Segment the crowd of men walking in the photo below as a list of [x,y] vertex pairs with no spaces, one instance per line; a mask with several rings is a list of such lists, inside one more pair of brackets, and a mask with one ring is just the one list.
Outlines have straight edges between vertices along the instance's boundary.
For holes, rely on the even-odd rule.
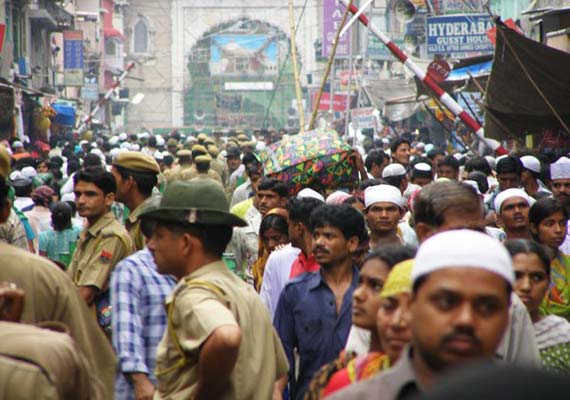
[[570,247],[568,224],[570,208],[570,158],[521,150],[495,159],[421,143],[412,135],[371,140],[355,148],[350,158],[361,179],[334,188],[307,187],[294,194],[288,184],[266,175],[257,152],[282,137],[285,132],[232,132],[187,136],[175,131],[166,137],[144,133],[136,135],[57,137],[48,143],[11,140],[0,145],[0,309],[0,392],[5,399],[391,399],[505,398],[535,398],[559,395],[570,386],[564,375],[570,372]]

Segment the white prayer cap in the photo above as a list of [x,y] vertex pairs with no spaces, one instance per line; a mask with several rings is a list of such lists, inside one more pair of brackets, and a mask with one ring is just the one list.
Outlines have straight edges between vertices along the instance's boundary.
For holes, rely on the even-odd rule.
[[512,286],[515,280],[511,257],[503,245],[495,239],[483,233],[471,230],[450,230],[435,235],[426,240],[420,247],[416,255],[414,267],[412,271],[412,282],[414,283],[420,278],[438,270],[456,267],[483,269],[498,275],[503,278]]
[[520,160],[524,168],[538,174],[541,172],[541,164],[539,160],[535,157],[531,155],[528,155],[521,157]]
[[117,148],[112,148],[109,153],[113,159],[115,157],[120,154],[121,149]]
[[326,200],[326,204],[334,205],[338,205],[344,203],[342,202],[351,196],[347,193],[342,191],[335,191],[328,196]]
[[[476,181],[472,180],[465,180],[461,182],[465,184],[466,184],[474,188],[477,194],[480,195],[481,195],[481,193],[478,185]],[[439,179],[438,180],[439,182]]]
[[140,151],[140,146],[136,143],[135,143],[131,145],[132,150],[135,151]]
[[120,148],[123,149],[130,150],[128,151],[132,150],[132,147],[130,143],[128,142],[123,142],[125,143],[121,143]]
[[423,162],[419,162],[413,166],[413,173],[414,177],[425,177],[427,178],[432,177],[432,167],[427,163]]
[[402,176],[406,174],[406,170],[404,166],[398,163],[393,163],[385,167],[382,173],[382,178],[385,178],[397,176]]
[[15,149],[15,148],[19,148],[24,147],[22,142],[20,141],[15,141],[13,142],[11,147]]
[[311,198],[316,199],[320,201],[325,202],[325,198],[320,194],[314,190],[309,188],[304,188],[297,194],[297,198],[300,199],[307,198]]
[[119,141],[124,142],[122,141],[126,141],[128,137],[126,133],[125,132],[121,132],[123,133],[120,133],[118,137]]
[[436,147],[433,144],[429,143],[425,146],[425,149],[424,149],[426,153],[428,153],[434,149]]
[[33,178],[37,175],[37,171],[32,167],[30,166],[26,166],[28,167],[24,167],[21,171],[23,176],[31,180]]
[[554,163],[550,165],[550,172],[552,180],[561,179],[570,179],[570,159],[566,157],[562,157]]
[[156,135],[156,140],[158,148],[159,147],[164,146],[165,142],[165,141],[164,137],[160,135]]
[[508,199],[515,197],[520,197],[524,199],[530,207],[534,204],[535,200],[530,197],[524,190],[516,188],[512,188],[503,191],[498,194],[494,201],[495,212],[500,213],[503,202]]
[[392,203],[402,208],[404,204],[404,200],[400,191],[400,190],[393,186],[389,185],[382,184],[382,185],[373,186],[369,187],[365,190],[364,196],[365,200],[365,207],[367,208],[372,205],[379,202],[385,202]]
[[116,146],[114,145],[118,144],[119,140],[118,136],[111,136],[113,137],[109,138],[108,143],[112,146]]

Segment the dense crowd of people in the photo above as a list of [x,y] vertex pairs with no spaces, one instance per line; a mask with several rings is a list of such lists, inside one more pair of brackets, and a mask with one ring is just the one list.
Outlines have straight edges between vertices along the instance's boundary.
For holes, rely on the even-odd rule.
[[294,193],[291,184],[266,174],[259,153],[287,136],[285,132],[220,132],[186,135],[174,130],[171,134],[101,135],[88,132],[81,137],[52,137],[49,143],[8,140],[0,144],[0,317],[0,385],[6,399],[335,399],[463,398],[458,387],[474,398],[492,398],[487,394],[517,389],[521,375],[526,385],[548,389],[519,391],[518,397],[531,399],[570,388],[564,375],[570,373],[570,159],[521,148],[498,158],[422,143],[414,134],[368,139],[354,147],[349,159],[359,179],[327,187],[312,185]]

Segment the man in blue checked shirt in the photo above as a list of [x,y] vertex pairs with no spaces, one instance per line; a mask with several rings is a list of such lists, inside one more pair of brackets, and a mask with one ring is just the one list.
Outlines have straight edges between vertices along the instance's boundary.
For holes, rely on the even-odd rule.
[[[146,399],[152,399],[156,384],[155,369],[156,348],[166,330],[167,318],[164,306],[164,300],[174,287],[177,282],[171,276],[159,274],[156,269],[156,265],[150,251],[146,247],[142,250],[137,252],[118,263],[111,276],[112,334],[113,347],[119,359],[119,363],[115,385],[115,400]],[[142,224],[141,228],[146,240],[149,236],[148,227]],[[161,200],[158,196],[148,206],[156,205]]]

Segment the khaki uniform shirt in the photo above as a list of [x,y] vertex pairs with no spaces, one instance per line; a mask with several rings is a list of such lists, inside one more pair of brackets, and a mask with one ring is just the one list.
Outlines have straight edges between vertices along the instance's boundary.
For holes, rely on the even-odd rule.
[[101,391],[101,384],[91,372],[89,364],[73,340],[68,334],[56,332],[26,324],[4,322],[0,322],[0,385],[2,393],[2,398],[13,400],[44,399],[79,400],[86,400],[103,399]]
[[107,289],[110,274],[115,265],[121,260],[132,253],[133,249],[133,245],[128,233],[124,227],[116,220],[112,212],[108,212],[99,219],[96,223],[91,226],[86,228],[81,234],[75,251],[68,269],[68,274],[77,286],[93,286],[103,292]]
[[214,179],[210,176],[207,174],[201,173],[197,173],[196,176],[189,180],[207,180],[214,183],[215,184],[223,191],[224,189],[223,185],[218,181]]
[[25,250],[29,250],[27,237],[25,229],[23,224],[16,213],[12,208],[9,215],[8,220],[0,225],[0,240],[18,247]]
[[140,217],[141,210],[152,200],[151,196],[144,201],[130,213],[128,219],[127,217],[126,225],[129,235],[133,243],[135,252],[143,249],[145,245],[145,239],[140,227],[141,222]]
[[99,378],[103,385],[105,399],[112,399],[116,365],[117,361],[111,345],[74,285],[67,275],[54,264],[44,258],[10,245],[0,242],[0,280],[14,283],[25,291],[25,299],[22,317],[22,322],[32,324],[49,321],[61,322],[68,327],[70,334],[74,339],[89,363],[91,374]]
[[[157,376],[158,384],[154,399],[184,400],[191,399],[198,381],[198,375],[200,348],[215,329],[224,325],[238,325],[242,331],[240,347],[236,364],[230,377],[230,383],[222,398],[236,400],[271,400],[275,381],[287,373],[288,363],[279,338],[273,327],[266,309],[254,289],[246,284],[229,271],[221,260],[201,267],[177,284],[173,292],[166,300],[166,307],[172,307],[170,314],[171,327],[165,333],[157,349]],[[185,365],[175,366],[182,358],[173,341],[173,334],[175,334],[187,361]],[[225,294],[221,297],[208,287],[198,282],[207,282],[214,285]],[[189,281],[195,281],[192,285],[185,284]]]
[[210,165],[210,168],[218,174],[222,180],[223,185],[227,185],[229,177],[228,174],[228,170],[227,166],[224,162],[217,159],[213,159]]
[[[180,174],[180,180],[190,180],[194,178],[198,175],[198,172],[194,164],[188,169],[187,169]],[[210,168],[207,173],[210,178],[215,180],[218,181],[223,187],[223,182],[221,177],[220,176],[216,171],[211,168]]]

